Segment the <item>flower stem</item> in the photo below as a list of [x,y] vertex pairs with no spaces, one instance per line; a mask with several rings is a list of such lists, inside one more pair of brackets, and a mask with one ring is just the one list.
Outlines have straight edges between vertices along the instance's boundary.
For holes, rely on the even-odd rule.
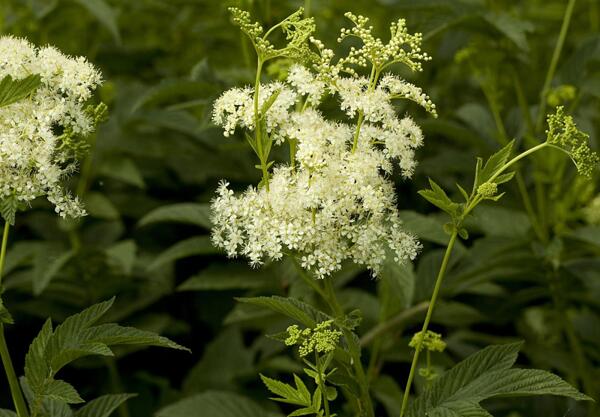
[[322,399],[324,407],[325,413],[325,417],[330,417],[330,412],[329,403],[327,397],[326,388],[323,379],[323,372],[322,365],[320,359],[316,350],[315,351],[315,364],[317,368],[317,374],[318,386],[321,392]]
[[[29,417],[28,411],[12,362],[5,337],[4,329],[4,325],[0,322],[0,355],[5,372],[8,380],[12,398],[18,417]],[[10,224],[5,222],[1,247],[0,248],[0,284],[2,279],[2,273],[4,268],[9,232]]]
[[[369,391],[369,384],[367,378],[361,359],[361,353],[360,342],[350,330],[346,329],[342,329],[345,338],[348,345],[348,353],[350,354],[352,365],[354,369],[356,380],[360,388],[360,396],[359,400],[360,410],[366,417],[374,417],[374,411]],[[335,293],[331,278],[324,278],[326,301],[329,305],[333,313],[338,317],[342,317],[344,313]]]
[[551,83],[554,77],[558,63],[564,44],[569,27],[576,0],[570,0],[566,7],[558,40],[555,47],[541,93],[540,102],[540,106],[538,112],[536,124],[536,131],[540,131],[544,120],[547,101],[547,96],[550,89]]
[[[448,243],[436,281],[425,319],[423,324],[421,333],[423,336],[427,332],[432,316],[433,312],[446,271],[452,251],[456,241],[457,235],[457,229],[455,229],[452,234]],[[404,416],[408,405],[408,401],[410,393],[411,386],[414,379],[422,345],[423,338],[421,338],[414,353],[409,375],[405,389],[401,408],[400,417]]]
[[5,262],[7,246],[10,226],[9,222],[5,222],[4,226],[2,242],[0,250],[0,285],[2,281],[2,279],[4,266]]

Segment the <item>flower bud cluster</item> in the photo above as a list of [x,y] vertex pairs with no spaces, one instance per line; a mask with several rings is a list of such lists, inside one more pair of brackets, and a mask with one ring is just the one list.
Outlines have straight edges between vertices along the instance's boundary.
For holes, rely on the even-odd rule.
[[425,349],[431,352],[435,351],[439,352],[443,352],[446,347],[446,343],[442,339],[441,335],[432,331],[427,330],[424,335],[421,331],[414,334],[410,342],[409,341],[409,346],[415,349]]
[[547,135],[547,142],[564,150],[570,156],[577,168],[580,175],[590,178],[593,172],[598,166],[600,159],[597,153],[591,150],[588,143],[589,139],[588,135],[577,128],[572,116],[566,115],[562,106],[558,106],[554,114],[549,115],[547,119],[548,124]]
[[314,352],[321,354],[332,352],[335,350],[339,343],[342,332],[332,328],[333,320],[328,320],[317,324],[314,329],[306,328],[301,331],[297,325],[288,326],[287,330],[288,336],[284,342],[287,346],[299,346],[299,356],[304,357]]

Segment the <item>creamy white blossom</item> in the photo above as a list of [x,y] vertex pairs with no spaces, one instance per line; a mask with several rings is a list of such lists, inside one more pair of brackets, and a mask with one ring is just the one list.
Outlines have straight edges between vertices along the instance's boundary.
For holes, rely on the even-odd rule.
[[46,196],[61,216],[78,217],[86,213],[76,197],[71,197],[62,185],[64,179],[78,168],[74,156],[73,142],[75,137],[89,134],[94,128],[97,121],[93,110],[85,104],[101,80],[101,73],[82,57],[75,58],[64,55],[54,47],[49,46],[37,48],[26,40],[8,36],[0,37],[0,79],[10,75],[15,81],[38,73],[42,84],[30,96],[9,105],[0,108],[0,200],[12,198],[22,203],[27,203],[40,196]]
[[[352,149],[355,127],[350,124],[326,120],[318,110],[311,107],[295,112],[296,106],[289,105],[287,118],[277,118],[278,134],[296,145],[295,165],[280,165],[275,168],[270,179],[269,189],[251,187],[239,196],[234,194],[225,181],[221,184],[211,205],[214,225],[212,237],[215,245],[222,248],[232,257],[240,255],[248,258],[251,264],[257,266],[269,259],[277,260],[289,253],[297,256],[302,266],[322,278],[340,269],[345,259],[364,265],[377,275],[390,248],[398,261],[414,259],[420,247],[416,239],[404,230],[396,206],[397,202],[393,184],[381,172],[393,173],[392,161],[397,160],[404,176],[409,177],[415,168],[414,151],[423,141],[421,130],[409,117],[398,119],[390,105],[388,114],[382,113],[382,103],[389,103],[389,95],[384,89],[378,89],[381,98],[372,102],[371,116],[361,129],[356,150]],[[226,115],[214,120],[223,124],[225,131],[231,126],[252,127],[251,89],[235,89],[224,94],[215,105],[215,115]],[[367,107],[362,88],[348,89],[339,95],[343,110],[366,111]],[[309,83],[315,81],[306,74],[308,70],[295,69],[288,82],[300,92],[299,77]],[[339,79],[341,85],[358,86],[363,80]],[[234,107],[228,105],[232,96],[242,97]],[[241,115],[250,112],[246,119]],[[226,117],[236,118],[233,122]]]
[[[402,62],[417,72],[429,57],[420,51],[421,35],[408,35],[403,19],[392,25],[392,39],[386,44],[372,36],[366,19],[348,14],[356,28],[343,31],[340,39],[350,36],[360,37],[364,45],[358,49],[352,48],[347,56],[334,62],[334,53],[315,38],[309,39],[316,50],[310,68],[295,64],[291,66],[286,81],[232,89],[224,93],[214,104],[213,121],[224,129],[224,136],[230,136],[239,128],[253,131],[254,135],[246,137],[260,160],[263,179],[260,185],[237,195],[225,180],[221,183],[212,202],[213,242],[231,257],[243,256],[254,266],[289,255],[298,258],[301,266],[321,279],[339,270],[346,260],[365,266],[377,277],[390,251],[398,263],[415,258],[421,245],[402,225],[394,185],[389,179],[397,165],[405,179],[412,175],[416,166],[415,150],[423,144],[423,135],[418,125],[408,116],[399,117],[393,100],[412,100],[435,116],[435,106],[421,89],[401,79],[382,73],[389,63]],[[269,158],[271,143],[290,145],[290,162],[273,166]],[[327,120],[317,107],[327,95],[329,104],[337,104],[347,120]],[[351,66],[366,66],[369,61],[373,65],[370,78],[359,76]],[[263,124],[266,134],[255,128],[257,123]]]
[[[227,91],[216,101],[213,110],[213,121],[218,125],[223,126],[225,136],[232,135],[238,127],[254,131],[255,118],[254,89],[250,87],[234,88]],[[274,82],[260,86],[258,105],[259,112],[270,98],[276,97],[266,114],[266,123],[268,132],[274,134],[274,138],[280,143],[283,139],[278,133],[278,128],[285,124],[290,114],[290,108],[297,102],[298,96],[290,87],[278,82]]]

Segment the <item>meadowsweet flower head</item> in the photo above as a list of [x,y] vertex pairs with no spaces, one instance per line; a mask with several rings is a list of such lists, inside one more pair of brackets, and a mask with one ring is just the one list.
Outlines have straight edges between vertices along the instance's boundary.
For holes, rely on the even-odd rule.
[[[316,51],[308,65],[291,65],[286,81],[232,89],[224,93],[214,104],[213,121],[223,128],[226,137],[240,129],[255,135],[245,135],[261,163],[263,180],[258,187],[250,187],[242,194],[235,194],[227,182],[222,182],[212,203],[213,242],[231,257],[242,256],[248,258],[251,265],[258,266],[269,260],[280,260],[286,253],[296,257],[304,268],[321,279],[340,269],[344,261],[350,260],[366,267],[377,277],[390,250],[398,263],[414,258],[421,247],[418,241],[402,227],[393,183],[388,179],[397,166],[404,177],[409,178],[416,168],[415,150],[423,144],[423,133],[409,116],[399,117],[391,101],[399,99],[413,100],[435,116],[435,106],[420,88],[391,75],[384,75],[380,80],[352,75],[351,66],[363,62],[375,62],[378,74],[388,63],[403,62],[414,70],[421,67],[416,64],[429,58],[420,51],[420,36],[407,34],[403,21],[392,26],[392,39],[388,45],[372,37],[362,18],[356,18],[357,28],[353,33],[365,42],[365,49],[359,53],[352,48],[347,57],[336,60],[334,54],[315,38],[309,39]],[[318,108],[325,95],[332,95],[349,120],[329,121]],[[291,159],[286,163],[266,161],[272,144],[290,146]],[[260,29],[250,24],[244,15],[240,15],[240,25],[249,25],[245,32],[264,38]],[[262,126],[257,132],[256,123]]]
[[16,102],[0,108],[0,198],[4,205],[8,201],[18,204],[25,204],[40,196],[46,196],[60,216],[78,217],[86,213],[76,197],[72,197],[62,186],[63,180],[77,170],[77,159],[87,148],[84,137],[92,132],[105,113],[105,106],[94,107],[85,104],[101,81],[101,73],[82,57],[75,58],[64,55],[54,47],[49,46],[37,48],[25,40],[9,36],[0,37],[0,79],[8,76],[17,81],[35,73],[40,76],[41,84],[32,94]]
[[547,138],[547,142],[565,151],[571,158],[576,166],[581,176],[590,177],[600,162],[600,159],[597,153],[591,150],[588,143],[590,136],[578,129],[572,117],[564,113],[564,107],[558,106],[554,114],[549,115],[547,119],[548,123]]

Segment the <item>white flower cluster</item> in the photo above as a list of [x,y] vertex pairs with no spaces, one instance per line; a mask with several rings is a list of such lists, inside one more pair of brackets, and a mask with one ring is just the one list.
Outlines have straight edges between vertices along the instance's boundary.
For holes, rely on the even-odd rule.
[[[356,126],[327,120],[315,107],[325,93],[325,84],[305,68],[294,66],[290,71],[286,85],[279,82],[260,86],[260,107],[269,99],[269,94],[279,93],[266,115],[267,126],[277,138],[295,144],[295,164],[278,165],[271,175],[268,189],[251,187],[241,195],[235,195],[226,182],[222,182],[212,203],[213,243],[232,257],[240,255],[249,258],[252,265],[260,265],[267,259],[280,260],[285,253],[297,256],[304,268],[322,278],[340,269],[343,261],[348,260],[364,265],[377,275],[385,260],[388,247],[392,250],[397,261],[414,259],[420,247],[416,239],[404,230],[397,209],[393,183],[385,177],[393,172],[393,161],[398,161],[402,174],[409,178],[415,166],[414,150],[422,144],[423,138],[420,128],[408,117],[398,119],[391,103],[394,94],[387,85],[368,92],[363,78],[339,78],[335,87],[340,99],[340,107],[352,118],[358,111],[363,112],[365,119],[354,147]],[[254,118],[251,88],[229,90],[215,103],[214,122],[224,127],[226,135],[233,133],[237,126],[253,130]]]
[[65,191],[60,183],[77,168],[69,144],[73,136],[85,136],[95,128],[94,115],[86,108],[85,103],[101,80],[101,74],[82,57],[74,58],[66,56],[52,46],[37,48],[25,40],[9,36],[0,37],[0,79],[10,75],[15,81],[37,73],[41,79],[41,86],[30,96],[0,109],[0,200],[14,198],[22,203],[27,203],[36,198],[45,195],[61,216],[77,217],[86,214],[80,202]]
[[[236,127],[242,127],[250,130],[254,130],[255,119],[254,116],[254,93],[253,89],[249,87],[243,88],[233,88],[227,91],[219,98],[215,104],[213,114],[213,121],[224,128],[224,136],[229,136],[234,133]],[[258,97],[258,108],[261,109],[270,98],[275,94],[278,96],[269,109],[266,115],[266,121],[267,131],[273,134],[278,143],[284,140],[278,134],[278,127],[281,127],[289,116],[289,109],[297,102],[297,94],[290,88],[279,82],[274,82],[260,87]]]

